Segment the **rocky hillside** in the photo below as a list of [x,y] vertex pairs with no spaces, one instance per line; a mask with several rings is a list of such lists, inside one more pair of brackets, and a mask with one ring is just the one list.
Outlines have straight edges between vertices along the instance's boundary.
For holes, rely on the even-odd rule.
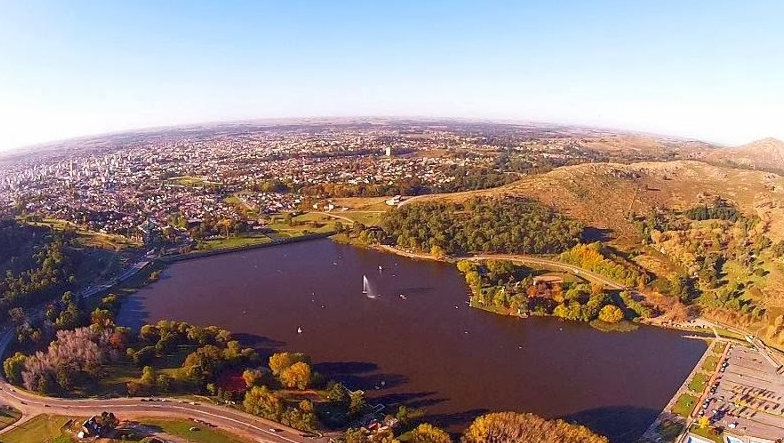
[[764,170],[779,172],[784,172],[784,142],[774,138],[766,138],[742,146],[729,148],[724,148],[713,150],[706,155],[706,160],[712,161],[729,165]]

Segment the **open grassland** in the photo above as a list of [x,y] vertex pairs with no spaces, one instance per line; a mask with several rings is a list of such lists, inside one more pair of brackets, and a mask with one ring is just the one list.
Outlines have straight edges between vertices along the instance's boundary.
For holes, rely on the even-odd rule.
[[[242,439],[219,429],[208,427],[204,425],[182,420],[140,419],[139,421],[145,425],[163,433],[182,438],[195,443],[245,443]],[[191,431],[194,426],[197,430]]]
[[774,174],[714,166],[695,161],[676,161],[672,162],[646,162],[630,164],[592,163],[559,168],[544,174],[530,176],[503,187],[485,190],[425,196],[417,200],[446,199],[460,202],[473,196],[490,195],[508,195],[529,197],[539,201],[596,228],[612,230],[619,242],[637,240],[637,232],[627,216],[631,212],[645,214],[657,207],[684,209],[704,202],[707,196],[720,195],[733,201],[745,212],[758,215],[766,222],[770,223],[770,235],[773,240],[784,239],[784,179]]
[[274,232],[273,236],[284,239],[298,237],[305,235],[313,234],[326,233],[334,231],[336,219],[325,214],[317,212],[309,212],[293,217],[291,224],[287,223],[285,215],[274,216],[268,227]]
[[256,235],[238,236],[219,239],[207,240],[200,243],[198,249],[201,251],[208,251],[222,249],[230,249],[262,244],[270,243],[273,241],[269,236],[262,234],[258,234]]
[[71,420],[69,417],[50,415],[38,415],[2,436],[3,443],[36,443],[47,442],[68,443],[72,441],[64,432],[65,425]]
[[26,222],[33,226],[41,226],[50,228],[56,231],[60,231],[71,230],[77,234],[79,243],[87,247],[99,248],[117,251],[128,248],[135,248],[142,245],[123,236],[103,233],[85,230],[70,222],[58,219],[44,219],[39,222]]

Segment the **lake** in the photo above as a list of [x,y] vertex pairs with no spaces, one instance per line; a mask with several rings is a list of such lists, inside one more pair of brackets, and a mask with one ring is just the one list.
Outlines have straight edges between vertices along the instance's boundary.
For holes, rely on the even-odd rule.
[[[120,324],[136,326],[166,318],[204,325],[214,324],[233,331],[240,340],[267,353],[282,349],[309,353],[321,374],[344,381],[352,389],[363,389],[374,401],[424,408],[429,419],[455,431],[462,429],[477,415],[489,411],[528,411],[547,417],[559,417],[582,423],[620,443],[633,442],[657,416],[697,362],[706,346],[702,341],[684,338],[679,332],[645,326],[632,333],[602,333],[585,324],[549,318],[522,319],[500,316],[467,307],[468,289],[454,265],[411,259],[319,240],[179,262],[164,270],[162,279],[126,299],[119,317]],[[363,274],[368,277],[375,300],[363,295]]]

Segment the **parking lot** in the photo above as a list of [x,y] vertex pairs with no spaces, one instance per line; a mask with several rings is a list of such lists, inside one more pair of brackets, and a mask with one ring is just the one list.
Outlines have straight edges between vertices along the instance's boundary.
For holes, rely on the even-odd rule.
[[699,406],[699,415],[708,417],[714,426],[724,428],[726,432],[737,435],[771,439],[784,438],[784,376],[777,374],[774,366],[757,351],[744,346],[733,345],[729,351],[726,358],[720,362],[718,377],[709,388],[709,394],[705,402]]

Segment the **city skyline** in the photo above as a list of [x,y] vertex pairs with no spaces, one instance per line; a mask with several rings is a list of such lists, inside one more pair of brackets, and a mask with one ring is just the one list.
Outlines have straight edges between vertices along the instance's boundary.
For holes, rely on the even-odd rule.
[[0,151],[76,137],[145,128],[256,119],[371,116],[449,118],[556,123],[654,133],[735,145],[766,137],[784,138],[784,131],[777,120],[784,110],[784,90],[777,80],[784,77],[784,37],[771,32],[784,6],[766,2],[752,2],[741,7],[731,2],[659,3],[649,6],[606,1],[588,6],[572,2],[553,6],[542,2],[474,4],[468,2],[380,5],[347,2],[325,5],[230,2],[214,5],[207,2],[112,4],[39,1],[5,6],[0,23],[0,57],[7,62],[0,72]]

